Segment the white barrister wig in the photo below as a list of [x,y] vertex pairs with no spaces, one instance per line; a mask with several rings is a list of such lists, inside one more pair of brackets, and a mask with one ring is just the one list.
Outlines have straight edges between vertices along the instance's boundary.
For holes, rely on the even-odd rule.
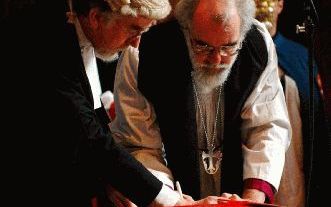
[[104,1],[108,2],[112,10],[120,13],[123,15],[130,15],[135,17],[140,15],[151,19],[159,20],[165,18],[170,13],[171,9],[171,8],[170,4],[168,0],[106,0]]

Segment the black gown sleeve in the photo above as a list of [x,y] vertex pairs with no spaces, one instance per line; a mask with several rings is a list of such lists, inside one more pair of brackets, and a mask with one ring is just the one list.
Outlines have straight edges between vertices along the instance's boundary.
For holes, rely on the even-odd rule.
[[[72,156],[73,174],[73,179],[80,178],[75,184],[81,187],[92,178],[102,180],[103,183],[110,184],[139,206],[146,206],[154,200],[162,187],[162,183],[127,152],[121,147],[115,143],[110,133],[109,129],[103,128],[91,104],[86,98],[84,91],[78,78],[71,80],[64,76],[59,76],[57,80],[59,86],[56,90],[57,110],[58,110],[57,117],[60,122],[58,125],[58,131],[64,139],[71,140],[73,152]],[[93,183],[92,179],[89,183]]]

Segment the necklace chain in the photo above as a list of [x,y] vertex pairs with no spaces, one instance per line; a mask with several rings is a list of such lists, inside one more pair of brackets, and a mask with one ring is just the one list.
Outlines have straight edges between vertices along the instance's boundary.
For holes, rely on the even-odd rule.
[[[196,101],[198,108],[204,131],[207,143],[207,149],[209,150],[213,150],[215,146],[215,141],[216,133],[217,129],[216,129],[218,121],[219,107],[221,98],[222,90],[222,86],[219,86],[218,100],[217,102],[216,115],[214,124],[214,128],[212,136],[212,140],[211,138],[210,140],[207,131],[207,129],[202,112],[198,94],[195,83],[193,78],[192,76],[192,81],[193,87],[197,101]],[[222,106],[221,113],[222,119],[223,117],[223,108]],[[222,123],[221,123],[222,125],[224,124]],[[224,130],[222,129],[221,129],[222,131]]]

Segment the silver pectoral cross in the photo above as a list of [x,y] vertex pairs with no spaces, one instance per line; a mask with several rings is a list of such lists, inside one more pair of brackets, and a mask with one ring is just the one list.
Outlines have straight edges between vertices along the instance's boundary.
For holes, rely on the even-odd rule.
[[215,174],[219,168],[220,164],[220,163],[222,160],[222,152],[219,150],[215,150],[215,147],[213,147],[208,149],[208,152],[203,151],[202,154],[202,159],[205,170],[208,174]]

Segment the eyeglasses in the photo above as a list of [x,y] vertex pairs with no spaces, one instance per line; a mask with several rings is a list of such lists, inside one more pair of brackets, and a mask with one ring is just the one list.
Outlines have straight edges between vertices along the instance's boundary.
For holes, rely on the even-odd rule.
[[213,47],[200,41],[196,40],[191,38],[191,42],[192,48],[194,53],[199,54],[205,55],[209,55],[216,51],[219,53],[220,53],[220,55],[225,57],[232,56],[238,53],[242,46],[242,42],[237,43],[236,45],[228,46]]

